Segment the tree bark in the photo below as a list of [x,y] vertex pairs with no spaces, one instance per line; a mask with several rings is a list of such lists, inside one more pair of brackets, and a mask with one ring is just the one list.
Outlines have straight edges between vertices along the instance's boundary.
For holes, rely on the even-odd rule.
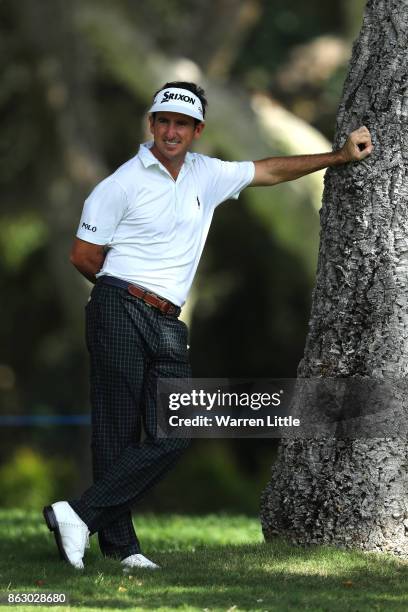
[[[317,276],[305,353],[297,371],[300,378],[374,379],[388,381],[405,379],[408,369],[408,248],[407,175],[408,59],[407,54],[408,0],[369,0],[366,7],[362,29],[354,46],[349,71],[337,117],[335,148],[341,145],[350,131],[364,124],[371,130],[375,147],[373,155],[363,162],[327,170],[321,217],[321,238]],[[273,466],[271,479],[261,499],[261,519],[265,539],[281,534],[297,544],[325,543],[374,551],[387,551],[404,557],[408,556],[407,445],[404,438],[315,439],[285,441],[281,443],[277,461]]]

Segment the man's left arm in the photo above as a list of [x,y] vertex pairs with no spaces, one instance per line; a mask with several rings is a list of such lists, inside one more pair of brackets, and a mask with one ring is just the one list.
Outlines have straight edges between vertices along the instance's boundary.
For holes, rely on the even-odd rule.
[[255,174],[250,186],[271,186],[280,183],[294,180],[303,176],[323,169],[327,167],[341,165],[350,162],[360,161],[364,159],[372,153],[373,147],[369,130],[364,125],[350,134],[346,142],[341,149],[330,153],[281,157],[273,157],[261,160],[255,161]]

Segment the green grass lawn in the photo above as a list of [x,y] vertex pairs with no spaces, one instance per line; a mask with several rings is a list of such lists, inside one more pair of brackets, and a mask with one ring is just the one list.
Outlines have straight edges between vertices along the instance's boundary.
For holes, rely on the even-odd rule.
[[[123,576],[119,563],[101,558],[96,539],[91,537],[91,549],[86,552],[86,571],[78,572],[58,559],[53,537],[43,523],[40,513],[3,510],[0,514],[1,543],[0,568],[0,590],[20,592],[49,591],[67,593],[70,599],[70,610],[96,610],[227,610],[231,611],[250,610],[281,612],[289,611],[338,612],[408,612],[408,564],[388,556],[342,551],[326,547],[303,549],[292,547],[279,540],[264,544],[258,519],[239,516],[213,515],[203,517],[169,516],[141,516],[135,522],[146,554],[163,567],[159,571],[137,570],[131,577]],[[43,606],[19,606],[1,605],[0,610],[50,610]],[[65,610],[69,608],[58,606],[56,610]]]

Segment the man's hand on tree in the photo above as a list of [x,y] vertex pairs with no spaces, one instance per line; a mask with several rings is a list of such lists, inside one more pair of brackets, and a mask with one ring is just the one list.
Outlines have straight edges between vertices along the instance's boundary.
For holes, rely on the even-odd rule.
[[343,157],[345,163],[350,162],[361,161],[370,155],[373,151],[373,147],[369,130],[364,125],[351,133],[340,151]]

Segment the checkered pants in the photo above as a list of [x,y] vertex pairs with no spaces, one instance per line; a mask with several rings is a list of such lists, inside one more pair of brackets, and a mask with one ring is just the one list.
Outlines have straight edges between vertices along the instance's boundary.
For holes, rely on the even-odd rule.
[[[191,377],[187,346],[187,326],[175,317],[165,315],[129,294],[126,290],[97,282],[86,310],[86,339],[91,361],[92,451],[94,484],[78,499],[69,502],[88,527],[91,533],[98,532],[100,548],[104,555],[122,558],[140,552],[140,545],[133,526],[130,508],[172,467],[189,443],[187,439],[159,439],[156,434],[156,386],[158,377]],[[143,430],[145,437],[141,440]]]

